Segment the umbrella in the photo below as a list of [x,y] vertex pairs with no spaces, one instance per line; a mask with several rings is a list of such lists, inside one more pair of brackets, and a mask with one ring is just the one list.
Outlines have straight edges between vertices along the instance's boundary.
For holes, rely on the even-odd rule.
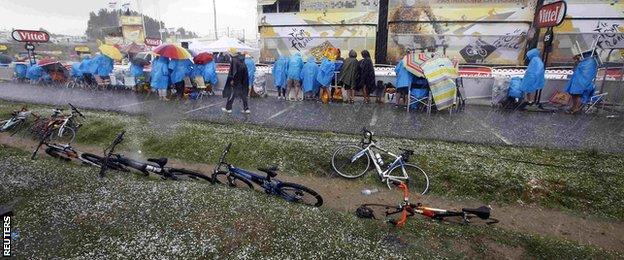
[[134,57],[136,58],[132,59],[132,63],[140,66],[145,66],[150,64],[151,63],[147,60],[142,58]]
[[255,51],[255,49],[242,43],[238,40],[233,38],[227,37],[223,37],[218,40],[209,44],[205,45],[198,43],[193,43],[189,48],[197,52],[227,52],[230,48],[234,48],[241,52],[246,51]]
[[192,59],[192,55],[185,49],[179,46],[172,44],[162,44],[154,49],[153,52],[159,55],[172,59]]
[[9,56],[4,54],[0,54],[0,64],[8,64],[12,62],[14,60]]
[[42,67],[45,66],[52,64],[58,63],[56,62],[58,61],[48,58],[43,58],[45,59],[41,59],[37,64]]
[[213,55],[204,51],[193,58],[194,63],[197,64],[206,64],[212,61],[213,59]]
[[413,53],[407,55],[403,58],[403,62],[406,69],[413,74],[418,77],[425,77],[423,70],[421,66],[425,62],[429,59],[428,55],[425,53]]
[[122,53],[119,50],[119,49],[111,45],[103,44],[98,47],[102,54],[114,60],[121,60],[123,57]]

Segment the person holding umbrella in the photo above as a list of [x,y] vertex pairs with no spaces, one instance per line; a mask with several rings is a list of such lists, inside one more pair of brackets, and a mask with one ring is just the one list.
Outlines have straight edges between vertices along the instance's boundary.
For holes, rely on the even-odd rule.
[[158,58],[154,60],[152,66],[150,78],[151,78],[151,87],[157,91],[160,99],[166,101],[168,100],[167,95],[167,89],[169,86],[170,79],[169,78],[169,59],[163,56],[159,56]]
[[168,63],[168,67],[170,71],[169,75],[172,82],[180,99],[182,99],[184,94],[184,79],[191,75],[193,62],[191,62],[192,56],[186,49],[176,45],[172,44],[162,44],[154,49],[153,52],[163,57],[168,58],[172,60]]
[[233,102],[237,97],[241,99],[243,103],[243,113],[248,114],[250,113],[247,97],[249,84],[248,73],[246,66],[241,56],[234,47],[228,50],[231,55],[229,72],[228,75],[226,85],[223,91],[223,95],[227,100],[226,106],[221,110],[227,113],[232,113],[232,106]]
[[99,76],[106,84],[110,84],[110,74],[112,73],[113,69],[114,60],[120,60],[124,57],[119,50],[115,47],[111,45],[103,44],[98,47],[102,54],[94,61],[97,65],[97,69],[95,74]]

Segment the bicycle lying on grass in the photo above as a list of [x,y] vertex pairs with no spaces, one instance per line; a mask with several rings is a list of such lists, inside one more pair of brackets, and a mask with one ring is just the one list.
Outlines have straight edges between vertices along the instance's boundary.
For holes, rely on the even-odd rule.
[[0,132],[14,131],[15,134],[20,131],[26,124],[26,122],[30,115],[33,115],[38,121],[39,117],[37,114],[33,113],[25,107],[23,107],[19,110],[14,110],[10,119],[0,121]]
[[200,173],[185,169],[179,168],[165,167],[168,162],[168,158],[153,158],[147,159],[149,163],[142,162],[128,158],[121,154],[115,153],[116,146],[123,142],[125,133],[125,131],[121,131],[111,144],[111,145],[104,150],[104,157],[97,163],[101,166],[100,173],[100,177],[105,177],[106,172],[109,168],[114,169],[118,166],[122,166],[122,170],[130,168],[140,172],[147,176],[151,173],[161,176],[162,179],[169,179],[174,180],[187,179],[211,181],[211,178]]
[[[476,224],[480,223],[488,225],[498,223],[497,219],[491,218],[491,207],[487,206],[483,206],[476,208],[463,208],[459,211],[435,208],[423,206],[421,203],[413,204],[409,202],[409,187],[404,183],[397,180],[392,183],[397,186],[403,193],[403,201],[397,205],[371,204],[362,204],[356,211],[356,215],[361,218],[370,218],[380,220],[386,219],[390,223],[396,226],[400,227],[404,225],[409,217],[419,214],[432,219],[443,221],[467,224]],[[399,213],[400,215],[399,219],[388,218]]]
[[45,137],[48,138],[47,142],[64,142],[67,144],[71,144],[75,139],[76,132],[80,128],[82,124],[78,122],[77,118],[87,119],[76,107],[69,103],[71,110],[70,114],[62,114],[63,109],[55,108],[52,115],[46,119],[36,121],[30,128],[31,133],[40,140]]
[[[426,173],[420,167],[408,163],[410,156],[414,154],[414,150],[403,149],[399,149],[404,152],[398,156],[377,146],[376,142],[373,138],[374,134],[364,127],[361,132],[363,135],[360,142],[360,146],[352,145],[347,145],[340,147],[333,153],[332,160],[332,168],[341,176],[348,179],[354,179],[363,176],[368,170],[372,161],[379,178],[382,182],[386,182],[388,188],[391,188],[391,183],[395,181],[407,182],[411,187],[415,187],[420,194],[425,194],[429,187],[429,179]],[[384,164],[380,153],[375,150],[377,150],[396,158],[393,162],[389,164],[385,170],[381,168]]]
[[[323,199],[318,193],[311,189],[301,185],[293,183],[283,182],[276,179],[278,168],[274,166],[265,168],[257,168],[268,175],[261,176],[234,166],[226,162],[225,159],[232,145],[230,142],[225,149],[212,175],[212,182],[227,184],[232,187],[249,188],[254,190],[254,183],[261,187],[267,194],[276,195],[290,202],[300,203],[312,206],[319,207],[323,204]],[[227,170],[221,171],[222,166]]]

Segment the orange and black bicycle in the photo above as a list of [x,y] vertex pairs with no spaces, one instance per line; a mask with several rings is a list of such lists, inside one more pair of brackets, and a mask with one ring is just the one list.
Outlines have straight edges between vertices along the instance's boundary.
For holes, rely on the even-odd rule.
[[[483,206],[476,208],[463,208],[459,211],[427,207],[420,203],[414,204],[409,202],[409,188],[405,183],[398,181],[394,181],[393,184],[403,191],[403,201],[397,205],[371,204],[362,204],[356,211],[357,216],[361,218],[370,218],[380,220],[385,220],[394,225],[400,227],[404,225],[409,217],[419,214],[428,218],[444,221],[466,224],[484,224],[488,225],[498,223],[497,219],[491,218],[491,206]],[[399,214],[401,215],[397,218],[395,216]]]

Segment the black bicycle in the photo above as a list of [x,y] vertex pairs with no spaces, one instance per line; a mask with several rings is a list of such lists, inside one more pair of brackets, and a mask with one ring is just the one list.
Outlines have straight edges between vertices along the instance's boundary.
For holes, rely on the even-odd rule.
[[[261,176],[234,166],[226,162],[225,159],[232,145],[230,142],[225,149],[212,175],[212,183],[226,183],[232,187],[238,187],[254,189],[254,183],[261,187],[268,194],[279,196],[290,202],[300,203],[312,206],[319,207],[323,204],[323,199],[318,193],[311,189],[301,185],[293,183],[283,182],[276,179],[278,168],[275,166],[264,168],[257,168],[268,175]],[[225,167],[228,171],[222,171],[221,167]]]
[[168,162],[168,158],[150,158],[147,163],[142,162],[128,158],[121,154],[115,152],[116,146],[123,142],[125,133],[123,130],[104,151],[104,156],[98,165],[101,165],[100,172],[100,177],[105,177],[107,169],[115,169],[113,166],[121,165],[128,168],[133,169],[148,176],[152,173],[161,176],[162,179],[178,180],[182,179],[203,180],[211,182],[211,178],[203,174],[193,171],[181,168],[165,167]]

